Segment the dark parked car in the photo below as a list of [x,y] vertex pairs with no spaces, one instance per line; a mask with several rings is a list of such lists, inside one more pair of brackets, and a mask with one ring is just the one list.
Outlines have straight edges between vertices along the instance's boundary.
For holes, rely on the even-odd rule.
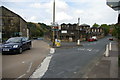
[[5,53],[22,53],[23,51],[24,50],[32,48],[31,47],[31,40],[30,40],[26,37],[14,37],[10,38],[4,43],[0,45],[3,55]]

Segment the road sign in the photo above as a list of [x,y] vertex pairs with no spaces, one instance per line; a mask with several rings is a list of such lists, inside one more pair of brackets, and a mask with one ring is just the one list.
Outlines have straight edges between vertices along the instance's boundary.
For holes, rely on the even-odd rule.
[[59,31],[59,27],[58,26],[54,26],[53,28],[52,26],[52,31]]
[[52,31],[59,31],[59,29],[52,29]]

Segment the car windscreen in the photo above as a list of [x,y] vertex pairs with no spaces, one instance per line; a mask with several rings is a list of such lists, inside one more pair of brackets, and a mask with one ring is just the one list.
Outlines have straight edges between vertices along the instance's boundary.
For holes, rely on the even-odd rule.
[[21,42],[21,38],[11,38],[7,40],[6,43],[17,43]]

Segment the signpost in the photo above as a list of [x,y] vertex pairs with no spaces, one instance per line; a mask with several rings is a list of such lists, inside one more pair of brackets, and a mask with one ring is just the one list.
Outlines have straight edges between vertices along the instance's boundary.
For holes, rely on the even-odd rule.
[[59,38],[58,37],[59,26],[58,25],[56,22],[53,22],[52,25],[53,37],[53,46],[55,46],[55,39]]
[[53,39],[52,42],[53,40],[53,46],[57,46],[55,44],[55,39],[59,38],[58,37],[59,26],[58,25],[55,21],[55,0],[54,0],[53,5],[53,21],[52,25],[53,37],[52,35]]
[[59,31],[59,27],[57,26],[53,26],[52,29],[52,31]]

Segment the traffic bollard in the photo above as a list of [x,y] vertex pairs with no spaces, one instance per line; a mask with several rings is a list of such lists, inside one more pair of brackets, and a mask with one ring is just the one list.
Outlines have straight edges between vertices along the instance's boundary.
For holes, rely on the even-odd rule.
[[111,52],[111,41],[109,44],[109,49]]
[[50,52],[51,54],[55,53],[55,48],[50,48]]
[[106,46],[105,57],[108,57],[109,55],[109,48],[108,50],[109,46],[107,44]]
[[80,40],[77,40],[77,45],[80,45]]

